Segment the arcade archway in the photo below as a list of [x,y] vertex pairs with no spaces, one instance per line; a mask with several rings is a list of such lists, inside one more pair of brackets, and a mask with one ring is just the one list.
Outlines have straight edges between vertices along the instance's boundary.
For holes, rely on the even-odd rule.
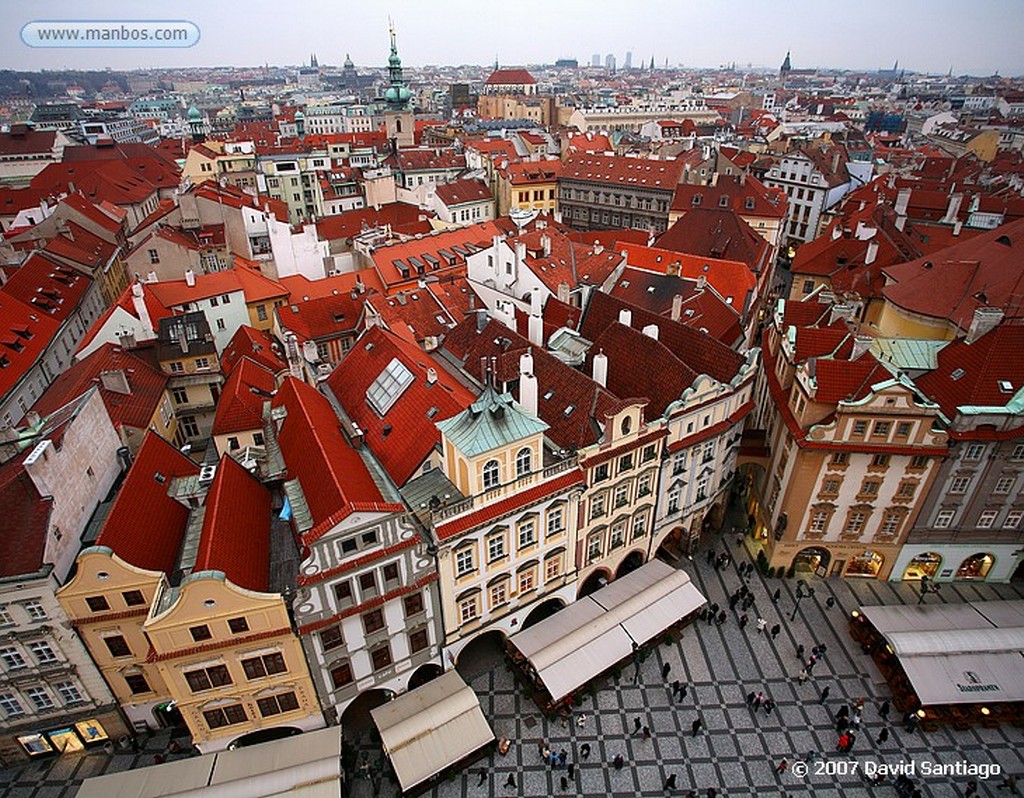
[[825,576],[831,559],[830,551],[821,547],[809,547],[802,550],[797,554],[792,563],[795,573],[799,576]]
[[340,722],[344,739],[351,741],[355,740],[364,732],[373,728],[370,712],[388,701],[393,695],[392,691],[378,688],[362,691],[346,708],[342,714]]
[[903,580],[907,581],[920,580],[924,577],[930,579],[934,579],[941,567],[942,561],[942,557],[938,554],[934,552],[925,552],[915,556],[908,564],[903,575]]
[[955,578],[959,580],[984,580],[987,576],[994,562],[994,557],[991,553],[977,553],[965,559],[960,566],[955,574]]
[[408,685],[408,689],[412,690],[425,684],[441,675],[444,671],[440,665],[433,663],[428,663],[419,667],[411,676]]
[[565,606],[565,602],[561,598],[553,597],[542,602],[531,611],[523,622],[520,628],[524,629],[528,628],[545,619],[553,615]]
[[597,569],[590,574],[582,583],[579,588],[577,598],[582,598],[595,592],[608,583],[611,579],[611,574],[604,569]]
[[615,579],[619,578],[639,568],[644,562],[644,557],[642,551],[634,550],[627,555],[621,562],[616,570]]
[[504,657],[506,635],[499,630],[493,630],[479,635],[471,640],[459,653],[456,660],[456,669],[467,683],[501,664]]

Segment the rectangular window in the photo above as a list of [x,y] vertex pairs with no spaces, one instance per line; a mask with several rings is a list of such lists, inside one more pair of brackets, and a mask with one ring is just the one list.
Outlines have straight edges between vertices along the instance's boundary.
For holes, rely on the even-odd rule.
[[867,429],[867,421],[859,420],[854,422],[853,427],[853,435],[860,436],[864,435]]
[[233,684],[226,665],[215,665],[208,667],[184,672],[184,676],[192,692],[196,692]]
[[250,680],[276,674],[287,672],[285,661],[280,651],[267,654],[241,661],[246,677]]
[[521,595],[534,589],[536,585],[536,576],[534,567],[531,567],[518,573],[518,591]]
[[831,461],[833,465],[847,465],[849,461],[849,452],[834,452]]
[[1003,524],[1003,528],[1016,529],[1020,527],[1022,517],[1024,517],[1024,511],[1016,510],[1012,510],[1008,512]]
[[296,710],[300,707],[294,692],[288,692],[283,694],[257,699],[257,707],[262,717],[266,717]]
[[553,508],[548,511],[547,520],[547,536],[551,537],[559,535],[563,530],[563,513],[562,508]]
[[492,563],[499,560],[505,556],[505,547],[504,549],[505,536],[503,532],[499,532],[490,536],[487,540],[488,562]]
[[821,492],[825,494],[833,495],[838,494],[841,482],[836,479],[824,479]]
[[4,626],[11,625],[15,622],[9,611],[6,607],[0,606],[0,626]]
[[374,573],[370,572],[362,574],[358,577],[360,589],[364,598],[375,596],[377,591],[377,587]]
[[26,693],[37,709],[41,711],[51,709],[55,706],[54,702],[48,692],[44,688],[35,687],[26,689]]
[[595,495],[591,499],[590,505],[591,507],[591,520],[603,517],[605,514],[605,493]]
[[344,606],[352,602],[352,590],[350,582],[346,581],[340,582],[334,585],[334,589],[335,597],[339,605]]
[[411,654],[429,648],[429,637],[426,629],[420,629],[409,634],[409,645]]
[[619,458],[619,466],[618,471],[621,473],[631,470],[633,467],[633,456],[631,452]]
[[467,548],[459,551],[455,554],[456,572],[456,576],[460,577],[470,573],[474,570],[473,559],[473,548]]
[[652,475],[648,473],[641,476],[638,481],[638,486],[637,493],[638,497],[645,497],[651,494]]
[[630,486],[628,482],[616,485],[614,492],[614,504],[615,508],[619,508],[628,504],[629,500],[629,490]]
[[139,606],[145,604],[145,598],[141,590],[131,590],[122,592],[122,596],[127,606]]
[[901,482],[898,488],[896,495],[901,498],[912,498],[916,491],[917,483],[911,482]]
[[595,484],[607,480],[609,477],[609,467],[607,463],[602,463],[595,468],[593,482]]
[[266,321],[268,318],[268,313],[265,305],[256,305],[257,317],[259,321]]
[[184,373],[184,364],[180,361],[171,361],[169,364],[169,370],[173,373]]
[[122,657],[131,656],[131,651],[123,636],[116,635],[114,636],[106,636],[102,638],[104,643],[108,649],[109,653],[114,657]]
[[947,528],[951,525],[954,515],[954,511],[950,510],[942,510],[936,515],[935,528]]
[[229,630],[234,634],[240,634],[249,631],[249,626],[245,617],[236,617],[228,620]]
[[686,452],[680,452],[673,457],[673,468],[672,473],[674,476],[682,473],[686,467]]
[[399,569],[397,564],[393,563],[389,563],[384,566],[382,570],[383,577],[386,583],[398,581],[399,577]]
[[519,526],[518,533],[518,547],[520,550],[533,545],[536,541],[535,526],[535,522],[531,520],[522,522]]
[[911,458],[910,468],[924,468],[928,466],[930,459],[928,455],[916,455]]
[[965,493],[970,483],[971,477],[955,477],[951,482],[949,492],[953,494],[960,494]]
[[816,534],[820,534],[824,532],[829,515],[828,511],[816,511],[812,514],[809,526],[809,532]]
[[591,563],[597,560],[601,557],[602,549],[602,542],[599,535],[595,535],[590,537],[588,544],[587,562]]
[[214,729],[236,724],[245,723],[248,719],[243,706],[239,704],[202,711],[204,718],[209,728]]
[[702,462],[709,462],[714,458],[716,449],[716,442],[712,440],[705,443],[703,450]]
[[850,535],[859,534],[862,532],[866,518],[865,513],[858,511],[851,513],[846,524],[845,533]]
[[678,512],[681,493],[678,487],[671,489],[668,495],[668,505],[667,512],[670,514]]
[[350,666],[347,662],[342,662],[334,665],[330,671],[331,679],[334,689],[337,689],[353,682],[353,675]]
[[15,647],[8,647],[0,649],[0,658],[8,670],[14,670],[26,667],[26,663],[20,652]]
[[861,494],[868,496],[876,496],[881,483],[874,480],[867,480],[863,482],[861,489]]
[[646,533],[646,514],[637,515],[633,520],[632,531],[632,537],[634,540],[645,535]]
[[1015,476],[1001,476],[998,480],[994,488],[994,494],[1009,494],[1012,490],[1015,480]]
[[69,681],[57,682],[55,686],[58,693],[65,704],[75,704],[83,701],[82,695],[75,684]]
[[490,606],[492,610],[507,602],[507,583],[503,581],[491,586],[489,592],[489,596]]
[[889,465],[890,461],[890,455],[886,454],[875,454],[872,459],[872,466],[879,467],[885,467]]
[[189,631],[194,641],[199,642],[211,639],[212,635],[208,626],[204,624],[190,627]]
[[995,510],[984,510],[979,516],[977,527],[986,529],[992,527],[999,512]]
[[14,718],[19,717],[24,714],[24,710],[22,706],[15,695],[11,693],[0,693],[0,708],[5,714],[7,718]]
[[391,665],[392,659],[389,645],[386,644],[373,650],[371,654],[372,667],[374,671],[378,671]]
[[58,658],[47,642],[43,641],[37,641],[29,644],[28,647],[32,653],[38,664],[42,665],[50,663],[57,662]]
[[981,444],[972,444],[965,449],[964,460],[973,461],[980,460],[984,452],[985,447]]
[[910,422],[898,422],[896,429],[896,433],[895,433],[897,437],[905,437],[909,436],[912,426]]
[[143,674],[129,674],[124,677],[127,685],[133,695],[152,692],[148,682]]
[[416,615],[424,611],[424,604],[422,592],[417,592],[406,596],[403,600],[404,611],[407,618]]
[[476,596],[459,601],[460,623],[465,624],[475,619],[478,614],[478,605]]
[[889,434],[891,423],[887,421],[875,421],[872,431],[872,436],[887,437]]
[[643,449],[642,456],[642,462],[646,463],[656,458],[656,446],[652,444],[647,446]]
[[322,649],[325,651],[331,650],[339,646],[343,645],[344,641],[340,625],[334,625],[323,630],[319,633]]
[[385,624],[383,610],[376,609],[362,615],[364,625],[365,633],[370,634],[384,628]]
[[1011,460],[1017,461],[1024,460],[1024,444],[1020,444],[1015,446],[1011,456]]
[[546,560],[545,565],[545,580],[549,581],[558,577],[561,573],[561,555],[553,556]]
[[102,612],[110,609],[108,601],[105,596],[92,596],[86,598],[86,602],[89,608],[92,612]]

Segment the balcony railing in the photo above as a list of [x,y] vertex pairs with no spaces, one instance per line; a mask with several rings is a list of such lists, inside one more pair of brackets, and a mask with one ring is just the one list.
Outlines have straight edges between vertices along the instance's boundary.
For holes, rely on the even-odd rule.
[[507,495],[513,495],[558,475],[570,471],[578,465],[575,457],[569,457],[561,461],[545,468],[522,476],[512,482],[497,486],[477,495],[450,504],[433,511],[431,516],[435,524],[491,503]]

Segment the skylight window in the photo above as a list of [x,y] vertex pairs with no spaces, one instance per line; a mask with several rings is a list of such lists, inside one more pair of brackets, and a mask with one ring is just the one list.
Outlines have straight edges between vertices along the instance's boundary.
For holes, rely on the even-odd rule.
[[563,412],[565,416],[569,416],[574,411],[575,407],[572,403],[565,408]]
[[961,379],[965,375],[965,371],[961,368],[957,368],[950,374],[951,378],[955,381]]
[[413,375],[405,365],[394,357],[367,390],[367,398],[374,410],[382,417],[386,414],[405,390],[413,382]]
[[998,383],[1001,392],[1008,394],[1013,392],[1013,386],[1012,382],[1005,380],[999,380]]

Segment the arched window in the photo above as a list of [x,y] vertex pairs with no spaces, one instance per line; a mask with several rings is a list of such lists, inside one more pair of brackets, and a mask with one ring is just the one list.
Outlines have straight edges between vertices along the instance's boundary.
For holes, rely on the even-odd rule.
[[527,474],[531,471],[532,463],[532,453],[529,447],[521,449],[517,454],[516,459],[516,471],[517,477],[521,477]]
[[488,460],[483,467],[483,486],[485,490],[498,486],[500,481],[500,466],[498,460]]

